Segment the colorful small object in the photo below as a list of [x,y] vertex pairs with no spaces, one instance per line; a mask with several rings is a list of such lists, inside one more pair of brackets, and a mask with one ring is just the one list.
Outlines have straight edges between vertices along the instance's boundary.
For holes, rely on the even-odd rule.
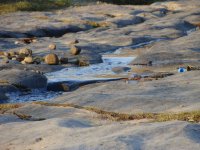
[[179,74],[180,73],[182,73],[187,71],[185,68],[181,67],[178,69]]

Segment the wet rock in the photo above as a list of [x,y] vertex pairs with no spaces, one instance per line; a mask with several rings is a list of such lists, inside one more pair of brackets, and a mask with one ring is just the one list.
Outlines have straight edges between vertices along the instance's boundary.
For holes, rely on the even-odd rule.
[[12,65],[20,64],[20,61],[19,63],[16,59],[15,61],[12,57],[12,60],[8,60],[8,63]]
[[58,65],[59,64],[59,60],[57,55],[55,54],[49,54],[45,56],[45,63],[49,65]]
[[63,64],[68,64],[68,58],[64,57],[61,57],[60,59],[60,63]]
[[39,74],[35,72],[21,70],[15,69],[11,69],[7,70],[1,70],[0,73],[0,79],[8,81],[8,83],[12,85],[16,85],[16,87],[24,87],[32,89],[39,88],[46,88],[47,84],[47,78],[43,75]]
[[3,93],[0,93],[0,102],[6,100],[10,99]]
[[0,83],[0,91],[4,93],[8,93],[17,92],[19,91],[16,87],[8,83]]
[[47,87],[47,90],[50,91],[60,91],[67,92],[71,90],[72,88],[72,86],[70,84],[66,83],[58,82],[60,83],[49,83]]
[[51,50],[55,50],[56,49],[56,45],[55,44],[51,44],[47,47]]
[[25,48],[19,50],[19,55],[24,54],[25,56],[29,56],[30,55],[31,57],[32,53],[32,50]]
[[72,45],[70,49],[70,53],[74,55],[76,55],[80,54],[81,50],[81,48],[77,46],[73,45]]
[[32,57],[28,56],[30,57],[25,57],[25,59],[23,61],[28,64],[32,64],[34,62]]
[[118,73],[123,73],[128,71],[132,68],[126,67],[116,67],[112,68],[112,71],[115,73],[120,74]]

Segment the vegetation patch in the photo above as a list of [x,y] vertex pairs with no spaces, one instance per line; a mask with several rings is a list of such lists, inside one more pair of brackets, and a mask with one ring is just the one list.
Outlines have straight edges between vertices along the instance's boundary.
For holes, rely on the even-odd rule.
[[18,117],[19,119],[29,121],[42,121],[47,119],[44,118],[34,118],[30,115],[23,114],[21,113],[13,112],[12,114]]
[[103,27],[107,27],[110,25],[106,22],[100,22],[90,21],[86,21],[86,24],[92,26],[94,28]]
[[173,113],[145,113],[131,114],[119,113],[106,111],[93,107],[88,107],[80,106],[72,104],[60,104],[44,102],[34,102],[34,104],[38,104],[46,106],[65,107],[70,107],[87,110],[91,112],[94,112],[100,115],[101,117],[101,118],[110,120],[115,121],[124,121],[135,120],[146,119],[150,119],[156,122],[162,122],[175,120],[193,122],[200,122],[200,110],[196,111],[187,112]]
[[0,114],[2,114],[9,110],[18,108],[23,106],[23,104],[0,104]]
[[58,9],[70,6],[71,0],[1,0],[0,3],[0,14],[12,12],[19,11],[43,11],[55,9]]

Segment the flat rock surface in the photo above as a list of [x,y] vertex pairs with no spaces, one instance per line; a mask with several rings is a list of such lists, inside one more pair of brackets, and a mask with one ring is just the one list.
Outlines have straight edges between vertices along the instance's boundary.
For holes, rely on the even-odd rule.
[[[18,51],[22,48],[28,48],[33,51],[33,55],[42,57],[50,53],[54,53],[61,57],[69,57],[69,62],[73,62],[80,58],[89,62],[90,66],[94,68],[93,72],[97,72],[95,65],[103,65],[103,55],[109,55],[109,57],[136,58],[124,66],[120,64],[114,68],[113,74],[109,75],[102,71],[99,77],[124,78],[122,80],[94,83],[83,85],[70,92],[65,92],[49,100],[49,105],[41,105],[33,103],[23,103],[22,107],[6,111],[0,114],[0,149],[4,150],[31,149],[35,150],[42,149],[54,150],[61,149],[109,149],[152,150],[156,149],[189,150],[200,150],[200,124],[183,121],[153,122],[147,119],[128,121],[115,121],[106,119],[94,112],[81,108],[90,107],[111,112],[131,114],[144,112],[148,113],[187,112],[200,110],[200,69],[200,8],[200,0],[176,0],[178,1],[159,2],[149,5],[134,6],[124,5],[101,4],[69,8],[50,12],[18,12],[0,15],[0,52]],[[45,87],[48,83],[45,76],[35,72],[48,73],[64,69],[63,75],[76,65],[70,64],[53,66],[42,64],[35,64],[25,65],[13,63],[4,64],[0,62],[0,97],[5,97],[5,93],[18,91],[13,84],[23,83],[30,88]],[[75,44],[83,49],[79,56],[70,55],[70,45],[76,38],[80,42]],[[172,75],[163,78],[153,77],[130,81],[131,77],[145,76],[160,73],[168,73]],[[180,73],[177,68],[191,66],[198,69]],[[29,44],[22,42],[24,38],[36,37],[36,41]],[[56,50],[50,51],[48,47],[52,43],[56,44]],[[73,107],[55,106],[60,104],[65,105],[73,105]],[[66,75],[66,81],[74,76]],[[53,77],[58,78],[56,72]],[[15,114],[22,114],[21,118]],[[31,119],[24,119],[30,115]],[[36,78],[42,79],[39,83]],[[86,77],[91,75],[86,73]],[[130,70],[123,69],[128,67]],[[53,106],[49,106],[52,102]]]

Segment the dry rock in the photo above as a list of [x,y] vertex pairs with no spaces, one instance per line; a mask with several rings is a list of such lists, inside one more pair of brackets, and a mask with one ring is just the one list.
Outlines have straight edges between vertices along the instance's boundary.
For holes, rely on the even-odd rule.
[[33,62],[33,58],[29,56],[30,57],[25,57],[24,62],[28,64],[32,64]]
[[32,50],[25,48],[19,50],[19,54],[24,54],[26,56],[32,55]]
[[71,54],[76,55],[80,54],[81,50],[81,48],[77,46],[73,45],[72,45],[70,49]]
[[51,50],[55,50],[56,49],[56,45],[55,44],[51,44],[47,47]]
[[59,60],[57,55],[55,54],[49,54],[45,56],[45,63],[49,65],[58,65],[59,64]]

